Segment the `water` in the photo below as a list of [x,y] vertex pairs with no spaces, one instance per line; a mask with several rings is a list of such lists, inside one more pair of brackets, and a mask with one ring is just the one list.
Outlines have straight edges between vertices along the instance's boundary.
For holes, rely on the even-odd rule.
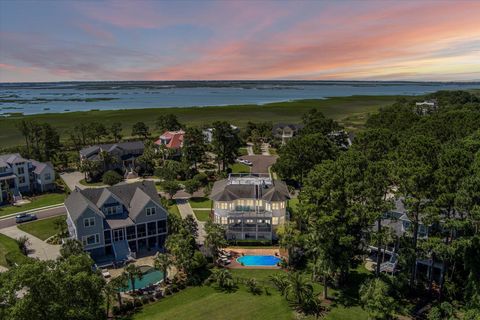
[[[143,276],[141,280],[137,278],[136,279],[135,284],[135,288],[136,290],[144,288],[157,283],[163,280],[163,273],[160,271],[156,270],[153,268],[148,268],[143,272]],[[131,291],[132,289],[131,282],[132,281],[128,280],[128,287],[122,291]]]
[[238,262],[246,266],[276,266],[277,264],[280,260],[278,257],[270,255],[246,255],[237,259]]
[[320,99],[328,97],[334,97],[358,95],[418,95],[441,90],[450,90],[480,88],[480,83],[387,82],[292,81],[172,81],[144,81],[142,82],[80,82],[58,83],[6,83],[0,84],[0,115],[6,115],[10,113],[36,114],[96,110],[111,110],[122,109],[211,106],[247,104],[262,104],[274,102],[304,99]]

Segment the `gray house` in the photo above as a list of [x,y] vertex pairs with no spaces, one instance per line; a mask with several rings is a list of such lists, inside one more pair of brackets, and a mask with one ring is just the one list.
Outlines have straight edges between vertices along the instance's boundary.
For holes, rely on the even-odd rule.
[[121,142],[113,144],[103,144],[91,146],[80,150],[80,161],[88,160],[93,161],[101,161],[100,153],[104,151],[106,152],[115,159],[115,160],[107,170],[112,169],[133,169],[135,165],[135,161],[139,156],[143,155],[144,149],[144,143],[141,141],[131,141],[129,142]]
[[116,261],[123,261],[135,256],[140,253],[162,250],[167,234],[167,212],[162,206],[154,184],[150,181],[123,184],[105,188],[75,189],[64,202],[67,210],[67,223],[69,231],[71,237],[77,239],[83,243],[85,249],[97,263]]
[[284,224],[288,217],[286,208],[288,199],[290,199],[288,189],[285,183],[279,180],[274,180],[267,174],[230,174],[229,178],[216,182],[213,187],[210,198],[213,200],[214,214],[214,221],[222,225],[226,228],[227,236],[227,240],[273,240],[277,238],[275,232],[278,227]]
[[20,154],[17,153],[13,154],[8,154],[0,155],[0,204],[7,203],[11,201],[16,201],[22,199],[22,193],[40,193],[53,190],[55,187],[55,172],[52,164],[48,162],[46,163],[39,162],[35,160],[23,158]]

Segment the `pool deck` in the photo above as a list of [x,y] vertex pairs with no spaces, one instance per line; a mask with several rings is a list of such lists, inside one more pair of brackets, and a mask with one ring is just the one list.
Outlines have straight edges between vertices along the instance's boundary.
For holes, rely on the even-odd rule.
[[276,266],[242,266],[236,259],[244,255],[269,255],[276,256],[282,258],[279,248],[226,248],[225,251],[232,253],[231,263],[226,266],[226,268],[233,269],[280,269],[280,267],[275,265]]

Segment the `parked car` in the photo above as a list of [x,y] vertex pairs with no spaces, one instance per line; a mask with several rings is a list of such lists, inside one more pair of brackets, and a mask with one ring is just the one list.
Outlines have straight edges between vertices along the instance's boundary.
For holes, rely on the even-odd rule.
[[37,218],[38,217],[34,214],[25,213],[17,215],[16,216],[16,223],[21,223],[36,220]]
[[248,160],[244,160],[243,163],[246,165],[251,166],[254,164],[252,162]]

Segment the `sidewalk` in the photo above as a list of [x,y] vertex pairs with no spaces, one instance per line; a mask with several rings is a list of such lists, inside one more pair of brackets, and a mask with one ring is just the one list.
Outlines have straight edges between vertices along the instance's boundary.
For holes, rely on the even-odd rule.
[[205,222],[199,221],[196,217],[187,199],[177,199],[176,202],[182,219],[185,219],[188,215],[192,215],[197,223],[198,225],[198,232],[197,243],[199,244],[203,244],[205,239],[206,234],[204,228]]
[[51,245],[34,236],[19,229],[15,226],[6,228],[2,229],[1,228],[0,233],[1,233],[13,239],[17,239],[25,235],[29,240],[30,244],[28,248],[29,248],[29,252],[28,256],[33,258],[37,258],[41,260],[53,260],[57,258],[60,254],[60,245]]

